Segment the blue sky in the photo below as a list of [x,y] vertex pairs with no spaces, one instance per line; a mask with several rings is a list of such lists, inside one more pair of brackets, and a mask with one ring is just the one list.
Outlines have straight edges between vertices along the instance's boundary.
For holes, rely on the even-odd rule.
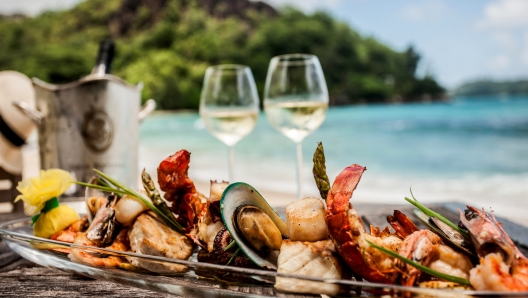
[[[411,43],[423,57],[418,71],[422,74],[431,73],[445,86],[452,88],[466,81],[480,78],[509,79],[528,78],[528,0],[390,0],[265,0],[274,6],[291,5],[310,13],[317,9],[324,9],[340,20],[346,22],[365,36],[373,36],[397,50],[403,50]],[[80,0],[0,0],[0,13],[24,12],[30,14],[35,14],[45,9],[68,8]]]

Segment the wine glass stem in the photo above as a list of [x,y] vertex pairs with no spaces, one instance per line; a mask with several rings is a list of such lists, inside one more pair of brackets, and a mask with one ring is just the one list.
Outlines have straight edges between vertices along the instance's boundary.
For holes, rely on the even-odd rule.
[[298,200],[302,199],[303,196],[302,191],[302,160],[303,162],[302,155],[302,142],[298,142],[297,144],[296,142],[297,160],[297,169],[296,173],[297,183],[297,198]]
[[235,154],[234,145],[232,146],[228,146],[228,167],[229,183],[231,183],[235,182],[234,178],[235,164]]

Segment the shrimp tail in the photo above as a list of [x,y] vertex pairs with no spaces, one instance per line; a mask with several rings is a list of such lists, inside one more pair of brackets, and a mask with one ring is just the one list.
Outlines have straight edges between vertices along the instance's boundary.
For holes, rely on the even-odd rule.
[[404,239],[413,233],[419,230],[411,219],[404,214],[398,210],[394,210],[393,215],[387,217],[388,222],[394,229],[398,235]]

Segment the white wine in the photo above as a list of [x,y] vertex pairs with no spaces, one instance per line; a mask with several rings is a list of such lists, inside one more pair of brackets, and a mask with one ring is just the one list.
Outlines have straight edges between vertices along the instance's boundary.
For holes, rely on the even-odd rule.
[[298,102],[287,102],[265,103],[265,113],[270,123],[283,134],[297,143],[300,142],[308,135],[320,126],[324,121],[328,104],[324,102],[316,101],[302,101]]
[[251,110],[226,111],[218,110],[209,110],[201,113],[201,116],[205,123],[205,125],[209,132],[228,146],[232,146],[235,144],[252,131],[255,127],[258,115],[257,111]]

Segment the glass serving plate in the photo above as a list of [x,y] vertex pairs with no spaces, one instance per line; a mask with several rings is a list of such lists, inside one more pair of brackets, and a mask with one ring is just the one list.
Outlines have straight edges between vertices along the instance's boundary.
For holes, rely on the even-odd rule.
[[[334,284],[340,286],[340,293],[335,297],[366,297],[373,296],[396,297],[448,297],[491,296],[500,297],[509,296],[526,297],[528,293],[507,293],[433,289],[380,284],[350,280],[315,278],[311,277],[277,273],[272,271],[242,268],[197,262],[195,254],[187,261],[166,258],[78,245],[36,237],[33,235],[30,218],[25,218],[7,222],[0,225],[0,234],[8,246],[22,257],[40,265],[97,279],[105,280],[150,290],[180,295],[186,297],[195,297],[199,296],[212,297],[320,297],[320,295],[301,294],[280,292],[274,288],[276,277],[287,277],[307,281],[320,282],[326,284]],[[142,260],[166,265],[173,264],[185,265],[189,268],[183,273],[162,275],[144,270],[131,270],[95,267],[71,261],[68,257],[68,251],[72,248],[81,249],[85,251],[102,253],[109,255],[138,258]]]

